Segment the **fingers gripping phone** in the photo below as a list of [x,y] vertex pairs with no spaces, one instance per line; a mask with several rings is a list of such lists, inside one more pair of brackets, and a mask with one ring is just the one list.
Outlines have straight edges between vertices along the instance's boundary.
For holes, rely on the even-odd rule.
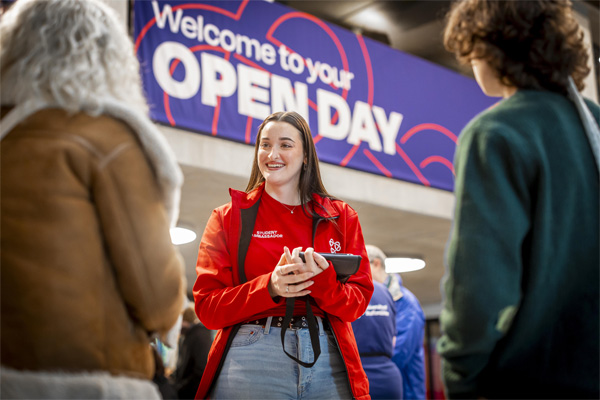
[[[352,275],[358,271],[362,258],[361,256],[351,254],[335,253],[318,253],[326,259],[331,262],[337,274],[337,279],[344,284],[349,278]],[[304,252],[300,252],[299,256],[303,262],[306,262]]]

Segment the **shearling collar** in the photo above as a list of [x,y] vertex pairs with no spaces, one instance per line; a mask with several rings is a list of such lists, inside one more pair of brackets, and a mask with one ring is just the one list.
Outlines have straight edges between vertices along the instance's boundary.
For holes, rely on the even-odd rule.
[[[183,182],[183,175],[170,146],[158,128],[144,115],[132,109],[122,102],[107,98],[100,101],[102,114],[125,122],[137,136],[144,152],[155,173],[172,226],[176,223],[178,218],[181,189]],[[48,108],[61,108],[54,104],[40,100],[32,100],[16,106],[3,117],[0,129],[0,141],[4,138],[15,126],[40,110]],[[81,108],[85,111],[87,107],[85,105]]]

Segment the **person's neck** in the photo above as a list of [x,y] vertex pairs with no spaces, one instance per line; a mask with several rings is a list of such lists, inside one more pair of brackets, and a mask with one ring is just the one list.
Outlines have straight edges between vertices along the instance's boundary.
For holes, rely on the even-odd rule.
[[300,205],[300,199],[299,192],[297,188],[293,188],[289,186],[280,186],[274,187],[270,185],[266,184],[265,187],[265,191],[273,198],[281,203],[288,205]]
[[385,284],[386,278],[387,280],[388,274],[384,271],[378,271],[373,274],[373,279],[382,284]]

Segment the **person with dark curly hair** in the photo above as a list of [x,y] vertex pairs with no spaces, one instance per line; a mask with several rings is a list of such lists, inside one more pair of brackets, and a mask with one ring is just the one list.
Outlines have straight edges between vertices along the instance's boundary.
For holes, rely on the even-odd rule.
[[591,101],[584,101],[578,92],[588,71],[583,35],[573,15],[570,1],[554,0],[518,1],[466,0],[454,4],[448,14],[444,40],[446,48],[464,62],[471,64],[476,80],[485,94],[504,98],[498,104],[475,117],[462,131],[455,156],[455,214],[446,254],[446,273],[442,281],[444,303],[440,318],[443,335],[436,345],[443,361],[443,376],[447,398],[600,398],[599,258],[599,175],[596,155],[600,107]]

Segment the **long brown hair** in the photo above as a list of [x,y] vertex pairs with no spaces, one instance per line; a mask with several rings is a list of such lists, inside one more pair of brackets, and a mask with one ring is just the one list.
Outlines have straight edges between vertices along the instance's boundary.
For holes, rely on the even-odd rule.
[[459,61],[467,63],[476,58],[486,60],[504,84],[524,89],[548,90],[566,94],[567,80],[570,75],[580,90],[584,87],[583,80],[589,72],[587,65],[588,54],[583,39],[583,33],[573,15],[570,1],[564,0],[504,1],[506,0],[463,0],[454,4],[447,16],[447,22],[444,34],[444,44],[446,49],[454,53]]
[[269,122],[284,122],[290,124],[299,131],[302,142],[304,155],[306,162],[301,171],[299,181],[298,187],[301,203],[305,212],[307,212],[311,215],[315,215],[313,209],[306,206],[311,202],[313,194],[317,194],[323,197],[332,199],[335,198],[327,192],[322,182],[319,166],[319,162],[309,125],[301,115],[293,111],[288,111],[284,112],[276,112],[268,116],[259,127],[255,145],[254,158],[250,178],[245,192],[249,192],[258,187],[265,179],[260,170],[258,164],[258,153],[262,131]]

